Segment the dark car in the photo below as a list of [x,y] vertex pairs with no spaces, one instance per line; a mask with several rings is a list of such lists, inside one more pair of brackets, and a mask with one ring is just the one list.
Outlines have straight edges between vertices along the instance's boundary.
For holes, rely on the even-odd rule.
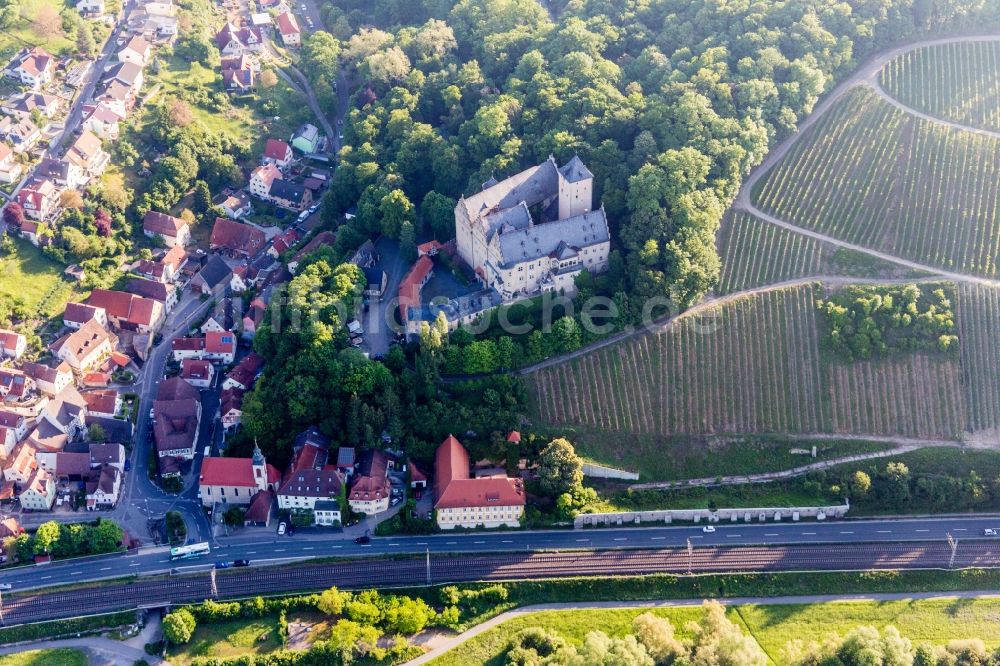
[[233,561],[233,567],[247,567],[250,565],[250,561],[245,559],[238,559]]
[[355,542],[357,544],[369,544],[371,540],[370,536],[366,535],[356,537]]
[[231,566],[229,562],[221,561],[219,561],[215,563],[215,568],[218,569],[226,569],[230,567]]

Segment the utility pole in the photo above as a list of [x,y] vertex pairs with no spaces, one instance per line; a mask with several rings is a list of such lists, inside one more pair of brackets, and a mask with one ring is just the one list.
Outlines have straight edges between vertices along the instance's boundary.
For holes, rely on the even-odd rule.
[[689,575],[693,573],[693,547],[691,539],[687,537],[686,547],[687,545],[688,563],[688,573]]
[[213,598],[218,598],[218,593],[216,581],[216,569],[213,567],[210,571],[211,589],[211,593]]
[[954,567],[954,562],[957,553],[958,541],[953,538],[950,532],[946,533],[947,539],[948,544],[951,550],[949,562],[949,569]]
[[5,620],[3,612],[3,607],[2,592],[0,592],[0,624],[5,624]]
[[[429,552],[429,547],[426,547],[425,551],[426,555],[426,583],[428,586],[432,584],[431,571],[430,559]],[[0,620],[2,620],[1,616]]]

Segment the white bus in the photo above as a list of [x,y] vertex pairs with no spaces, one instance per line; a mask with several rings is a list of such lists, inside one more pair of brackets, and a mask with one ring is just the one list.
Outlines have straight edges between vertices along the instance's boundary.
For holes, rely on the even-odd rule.
[[205,542],[195,544],[171,548],[170,553],[171,560],[184,559],[188,559],[208,555],[210,552],[209,544]]

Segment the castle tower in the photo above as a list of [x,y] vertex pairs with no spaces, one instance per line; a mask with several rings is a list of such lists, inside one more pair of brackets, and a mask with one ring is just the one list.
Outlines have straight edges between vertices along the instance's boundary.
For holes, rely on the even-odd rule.
[[255,445],[252,458],[252,468],[254,479],[259,491],[264,491],[268,489],[268,481],[267,476],[266,461],[255,440]]
[[574,156],[568,163],[559,169],[559,219],[562,220],[589,212],[592,207],[592,191],[593,175],[586,167],[578,156]]

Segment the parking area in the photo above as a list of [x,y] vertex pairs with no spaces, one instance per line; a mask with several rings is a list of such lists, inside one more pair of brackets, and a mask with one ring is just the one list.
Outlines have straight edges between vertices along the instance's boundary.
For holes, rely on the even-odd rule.
[[395,340],[397,331],[396,318],[397,299],[399,284],[408,267],[401,255],[398,243],[390,239],[380,238],[375,244],[375,251],[373,268],[384,271],[387,276],[387,285],[381,300],[369,303],[361,322],[365,330],[363,349],[373,356],[384,355]]

